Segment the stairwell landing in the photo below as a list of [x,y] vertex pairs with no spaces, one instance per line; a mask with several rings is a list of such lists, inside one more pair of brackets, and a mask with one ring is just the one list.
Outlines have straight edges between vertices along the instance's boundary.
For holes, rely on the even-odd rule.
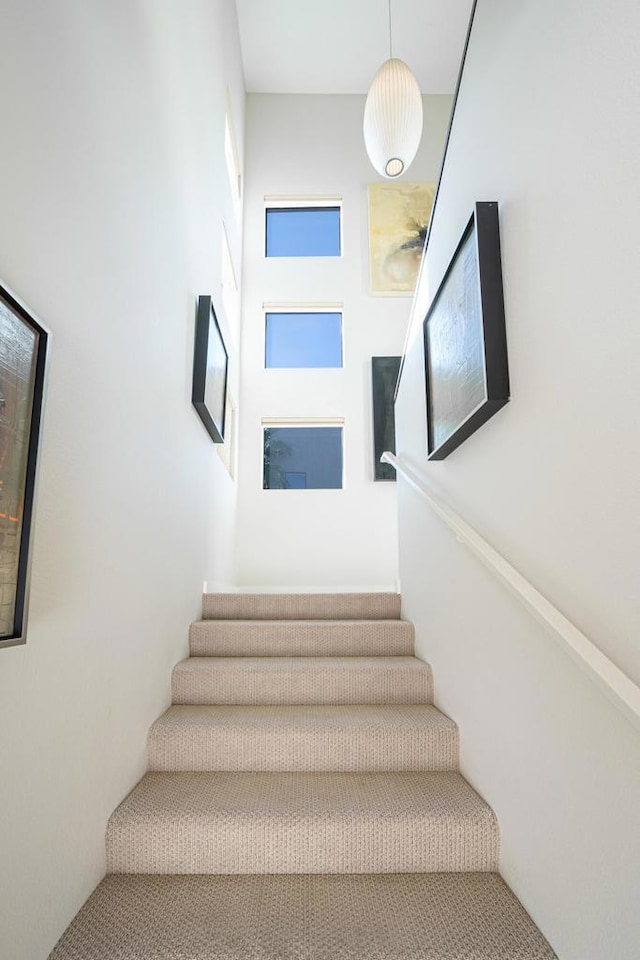
[[431,667],[414,656],[414,626],[400,619],[399,595],[377,594],[210,594],[203,597],[203,619],[190,627],[190,657],[173,668],[171,707],[149,730],[149,771],[111,816],[106,830],[107,875],[55,946],[49,960],[424,960],[550,960],[554,953],[498,873],[499,835],[495,814],[458,772],[458,732],[454,723],[434,707]]

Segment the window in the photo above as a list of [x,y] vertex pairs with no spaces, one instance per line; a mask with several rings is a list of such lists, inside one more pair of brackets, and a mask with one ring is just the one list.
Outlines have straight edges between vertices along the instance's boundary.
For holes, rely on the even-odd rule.
[[264,490],[283,489],[341,489],[343,485],[343,426],[300,425],[296,426],[265,426],[263,452],[263,486]]
[[313,310],[305,312],[265,312],[265,367],[270,368],[342,368],[342,313],[337,311],[323,312]]
[[240,302],[237,282],[225,226],[223,222],[221,241],[221,271],[222,303],[225,314],[236,345],[239,341]]
[[227,391],[226,395],[225,418],[224,443],[217,445],[218,453],[228,472],[231,478],[235,479],[236,441],[236,407],[231,394]]
[[225,116],[225,126],[224,147],[227,172],[234,202],[238,203],[241,199],[242,183],[238,160],[238,154],[229,109]]
[[318,257],[341,256],[341,239],[340,206],[296,206],[266,208],[266,235],[265,252],[267,257]]
[[226,166],[233,206],[234,215],[237,226],[241,230],[242,216],[242,177],[231,112],[229,103],[225,115],[224,148]]

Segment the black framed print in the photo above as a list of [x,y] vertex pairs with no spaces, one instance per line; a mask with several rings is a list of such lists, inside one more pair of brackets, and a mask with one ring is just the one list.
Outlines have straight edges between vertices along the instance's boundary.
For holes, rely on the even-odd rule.
[[396,481],[396,470],[392,465],[380,462],[380,458],[386,450],[395,454],[395,421],[394,398],[401,360],[400,356],[372,357],[372,390],[374,457],[374,481]]
[[510,396],[497,202],[478,202],[457,246],[424,320],[424,335],[428,440],[428,460],[443,460],[508,402]]
[[48,334],[27,308],[0,282],[0,647],[25,643],[29,585],[29,567],[37,462],[43,399]]
[[199,296],[197,309],[194,351],[192,402],[214,443],[224,443],[226,403],[226,393],[228,370],[228,355],[210,296]]

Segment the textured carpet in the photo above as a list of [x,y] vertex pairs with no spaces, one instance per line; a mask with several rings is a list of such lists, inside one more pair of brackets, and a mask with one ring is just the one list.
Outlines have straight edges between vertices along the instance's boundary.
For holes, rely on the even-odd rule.
[[333,620],[356,619],[400,619],[401,595],[391,593],[289,594],[234,594],[204,594],[202,619],[329,619]]
[[340,657],[258,658],[248,657],[226,658],[192,657],[176,665],[172,677],[173,702],[177,704],[366,704],[431,703],[433,695],[431,670],[426,663],[414,657]]
[[458,735],[456,725],[435,708],[428,705],[384,705],[307,706],[173,706],[153,724],[149,734],[148,749],[150,770],[181,771],[359,771],[456,770],[458,761]]
[[265,656],[288,657],[299,656],[326,657],[349,656],[409,656],[414,654],[414,627],[409,621],[393,620],[353,620],[341,621],[323,620],[282,620],[268,621],[254,620],[200,620],[190,626],[190,651],[192,656],[246,657]]
[[398,594],[205,595],[202,620],[190,628],[190,658],[175,666],[172,677],[173,706],[151,726],[148,743],[150,770],[113,813],[107,827],[107,876],[65,933],[50,960],[550,960],[555,955],[498,875],[499,833],[495,815],[458,772],[458,728],[432,705],[433,683],[430,666],[413,656],[413,625],[401,622]]
[[107,876],[77,916],[52,954],[50,960],[551,960],[555,955],[512,893],[495,873],[379,876],[165,877]]
[[113,814],[107,828],[107,860],[109,872],[234,874],[241,873],[384,873],[497,870],[498,828],[492,811],[458,773],[439,772],[365,773],[242,773],[148,773]]

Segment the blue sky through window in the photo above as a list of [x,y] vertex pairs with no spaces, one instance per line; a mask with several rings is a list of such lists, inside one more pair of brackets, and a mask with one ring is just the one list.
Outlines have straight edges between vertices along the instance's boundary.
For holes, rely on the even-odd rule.
[[342,315],[338,312],[321,313],[317,312],[284,313],[270,312],[266,314],[265,337],[265,367],[270,368],[342,368]]
[[266,210],[266,257],[298,257],[339,256],[341,252],[340,243],[340,207],[305,208],[272,208]]

